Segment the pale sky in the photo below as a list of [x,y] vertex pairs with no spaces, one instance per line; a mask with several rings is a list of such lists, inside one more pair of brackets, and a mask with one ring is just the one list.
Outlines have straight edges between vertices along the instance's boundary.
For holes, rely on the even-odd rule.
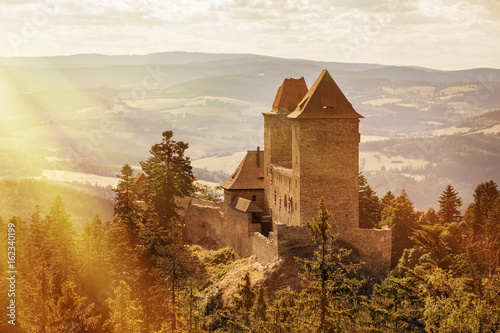
[[438,69],[461,69],[481,67],[500,68],[500,0],[330,0],[211,0],[207,1],[189,0],[0,0],[0,56],[39,56],[89,53],[112,54],[141,54],[169,51],[188,51],[222,53],[250,53],[282,57],[329,61],[421,66]]

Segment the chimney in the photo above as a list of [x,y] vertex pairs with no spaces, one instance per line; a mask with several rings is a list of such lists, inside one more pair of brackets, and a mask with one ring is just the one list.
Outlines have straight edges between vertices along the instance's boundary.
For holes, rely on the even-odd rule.
[[256,163],[258,168],[260,168],[260,146],[257,146],[257,156]]

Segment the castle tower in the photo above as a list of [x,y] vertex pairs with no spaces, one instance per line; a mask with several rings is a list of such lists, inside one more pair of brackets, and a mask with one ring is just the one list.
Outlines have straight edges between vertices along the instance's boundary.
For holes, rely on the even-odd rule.
[[358,172],[360,135],[359,130],[359,119],[364,117],[357,113],[329,74],[327,70],[323,70],[313,85],[294,111],[288,115],[287,119],[291,121],[292,135],[292,184],[291,195],[295,198],[292,205],[291,224],[296,225],[302,225],[317,215],[317,205],[320,198],[324,196],[328,209],[333,215],[333,224],[336,229],[359,228]]
[[263,113],[264,117],[264,142],[265,146],[264,155],[264,170],[266,171],[264,212],[269,215],[271,214],[270,210],[273,204],[274,199],[270,175],[272,165],[291,168],[292,160],[292,130],[290,122],[287,116],[292,112],[307,93],[307,87],[303,77],[299,79],[285,79],[278,91],[271,111],[267,113]]

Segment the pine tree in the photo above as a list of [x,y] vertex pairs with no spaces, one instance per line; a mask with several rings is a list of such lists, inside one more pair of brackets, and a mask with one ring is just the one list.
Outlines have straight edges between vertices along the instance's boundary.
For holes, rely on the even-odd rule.
[[381,219],[381,207],[380,200],[375,191],[372,190],[366,179],[360,171],[358,179],[359,181],[359,227],[362,228],[369,229],[373,228],[378,225]]
[[244,326],[249,328],[251,311],[253,307],[255,300],[256,295],[251,286],[250,276],[247,271],[242,278],[242,282],[238,285],[237,290],[237,294],[233,297],[235,310],[239,315]]
[[262,323],[266,321],[267,302],[266,301],[264,293],[264,289],[263,286],[259,286],[256,296],[254,306],[253,304],[252,315],[253,319],[259,323]]
[[110,309],[110,318],[104,323],[103,328],[106,332],[121,333],[139,333],[144,331],[143,318],[144,315],[143,308],[138,299],[133,299],[131,287],[124,281],[120,281],[118,286],[114,289],[114,298],[108,299],[107,302]]
[[340,332],[353,327],[355,320],[354,315],[358,310],[357,305],[361,298],[358,292],[364,282],[357,279],[356,273],[363,266],[346,260],[352,250],[334,247],[337,236],[331,235],[329,220],[331,216],[326,207],[325,201],[322,197],[318,205],[318,215],[311,221],[307,221],[306,225],[314,242],[319,246],[319,250],[314,253],[313,259],[296,259],[301,265],[304,272],[300,276],[303,288],[298,306],[302,306],[302,312],[305,327],[316,327],[318,332]]
[[76,283],[67,281],[62,285],[62,295],[58,300],[54,308],[54,327],[56,331],[71,333],[77,333],[86,330],[94,330],[100,321],[102,315],[96,315],[94,312],[94,303],[90,303],[86,297],[78,295],[76,291]]
[[448,223],[459,222],[461,218],[460,208],[462,205],[462,199],[458,195],[458,194],[451,185],[448,185],[440,197],[438,201],[440,205],[440,210],[439,208],[438,214],[444,222],[444,223]]
[[114,216],[123,223],[126,223],[131,229],[135,229],[140,218],[140,210],[137,203],[138,199],[138,188],[133,182],[133,169],[126,163],[121,170],[121,175],[117,175],[120,180],[117,186],[113,191],[116,192],[114,211]]
[[176,203],[176,199],[192,194],[194,190],[194,178],[189,158],[184,156],[185,151],[188,147],[187,143],[172,140],[173,135],[173,131],[167,131],[162,134],[163,138],[161,143],[153,145],[150,151],[151,156],[145,162],[141,162],[141,166],[148,179],[144,183],[144,191],[146,200],[150,213],[158,220],[159,224],[165,227],[169,227],[172,220],[179,218],[178,207]]
[[485,220],[488,219],[489,215],[493,208],[496,200],[500,195],[497,185],[494,181],[490,180],[477,186],[473,193],[474,201],[472,206],[473,214],[473,229],[475,234],[476,234],[482,231]]
[[44,259],[40,264],[31,271],[26,277],[24,281],[25,287],[24,299],[20,308],[20,325],[29,332],[51,332],[50,327],[53,327],[56,321],[56,288],[54,283],[55,277],[52,271],[52,266],[48,264]]
[[380,202],[381,218],[381,220],[384,220],[385,217],[384,212],[385,208],[389,206],[393,200],[395,200],[396,197],[394,195],[391,191],[389,191],[381,198]]
[[417,226],[417,222],[418,216],[414,209],[413,203],[409,198],[405,190],[403,190],[400,196],[391,201],[390,205],[384,209],[383,214],[384,218],[382,224],[389,226],[392,230],[392,243],[391,266],[395,267],[399,259],[402,256],[404,249],[413,247],[413,243],[410,238],[410,235]]
[[[87,222],[83,227],[82,231],[77,238],[77,251],[81,269],[84,278],[81,287],[90,295],[96,295],[99,291],[106,287],[111,278],[110,274],[113,270],[111,264],[116,262],[118,258],[109,258],[110,248],[116,248],[115,244],[108,244],[108,236],[109,228],[97,214],[91,222]],[[126,255],[126,252],[122,252],[121,255]]]
[[75,267],[76,262],[75,257],[75,237],[76,233],[73,225],[70,219],[71,218],[70,214],[66,211],[64,203],[61,197],[57,196],[55,199],[50,211],[50,214],[46,217],[47,221],[47,246],[50,254],[49,261],[57,271],[55,284],[58,289],[61,287],[63,282],[70,279],[75,273],[77,271]]

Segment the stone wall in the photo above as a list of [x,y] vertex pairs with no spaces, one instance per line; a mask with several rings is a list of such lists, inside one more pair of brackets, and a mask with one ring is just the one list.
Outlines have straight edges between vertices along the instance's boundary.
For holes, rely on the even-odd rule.
[[[252,240],[250,236],[256,231],[253,229],[256,225],[251,222],[252,218],[252,214],[239,211],[228,206],[226,206],[224,212],[223,236],[227,245],[231,247],[235,254],[236,258],[248,257],[252,255]],[[260,224],[258,224],[259,228]]]
[[278,250],[278,243],[274,233],[270,232],[268,237],[263,236],[261,233],[256,232],[252,236],[252,255],[255,255],[259,262],[263,264],[271,263],[279,259]]
[[296,256],[299,257],[305,257],[310,256],[314,253],[316,246],[312,240],[309,232],[305,226],[300,226],[294,225],[292,226],[281,223],[274,223],[273,227],[278,241],[278,256],[292,258]]
[[228,245],[225,240],[225,236],[223,230],[224,220],[224,216],[220,207],[210,206],[195,204],[191,204],[186,208],[184,217],[185,225],[185,236],[189,242],[204,245],[210,248],[220,248]]
[[339,240],[343,242],[346,247],[354,249],[366,262],[370,264],[371,268],[376,271],[389,272],[391,267],[392,230],[388,229],[344,229],[339,231]]
[[278,165],[290,164],[292,157],[292,132],[289,120],[286,117],[288,113],[280,113],[271,112],[267,113],[263,113],[264,117],[264,162],[265,186],[266,199],[264,205],[264,212],[267,216],[271,207],[272,201],[270,186],[271,186],[269,177],[271,164]]
[[271,165],[271,171],[269,176],[270,180],[270,188],[271,194],[270,208],[272,212],[273,221],[275,221],[289,225],[291,224],[292,216],[294,213],[294,201],[295,199],[292,194],[293,185],[292,170],[290,169],[274,165]]
[[318,201],[324,196],[328,210],[333,214],[332,224],[340,228],[359,228],[359,220],[358,175],[359,151],[359,119],[297,119],[292,121],[293,126],[292,140],[293,158],[292,165],[294,184],[297,180],[298,186],[294,187],[294,198],[300,195],[297,210],[298,214],[294,215],[292,224],[304,225],[306,221],[316,216]]

